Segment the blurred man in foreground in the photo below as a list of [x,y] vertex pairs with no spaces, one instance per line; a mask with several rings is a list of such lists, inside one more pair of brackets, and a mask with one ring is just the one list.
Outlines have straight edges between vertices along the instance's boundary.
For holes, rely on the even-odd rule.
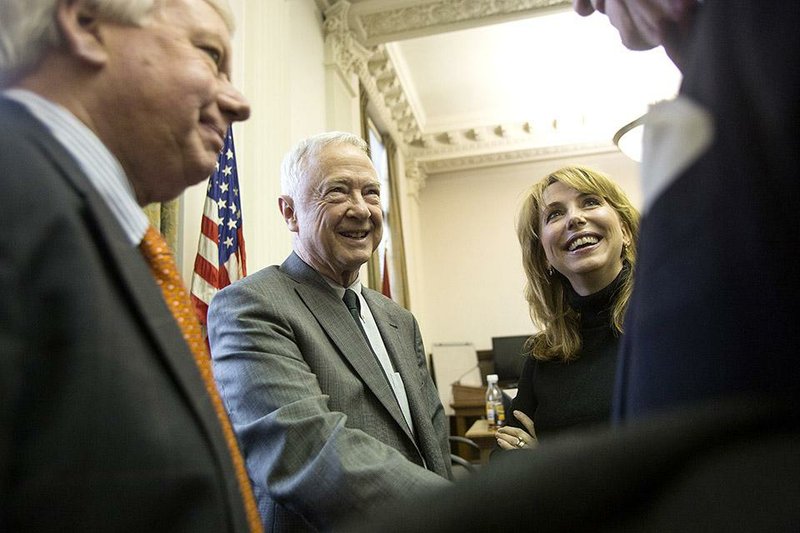
[[4,238],[0,240],[0,490],[0,531],[260,531],[260,523],[236,441],[210,376],[208,356],[186,304],[188,300],[173,259],[159,233],[149,225],[140,205],[173,199],[187,187],[209,177],[230,123],[248,118],[250,105],[230,84],[232,14],[224,0],[3,0],[0,4],[0,184],[9,201],[5,209]]

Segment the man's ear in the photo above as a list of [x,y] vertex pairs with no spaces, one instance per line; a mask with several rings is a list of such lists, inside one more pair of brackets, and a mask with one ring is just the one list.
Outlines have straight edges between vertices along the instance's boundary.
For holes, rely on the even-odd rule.
[[294,202],[292,197],[285,195],[281,195],[278,199],[278,204],[282,215],[290,231],[297,232],[298,228],[296,213],[293,203]]
[[107,62],[108,54],[100,32],[100,20],[96,11],[86,0],[59,0],[56,15],[59,28],[70,52],[74,56],[95,66],[101,66]]

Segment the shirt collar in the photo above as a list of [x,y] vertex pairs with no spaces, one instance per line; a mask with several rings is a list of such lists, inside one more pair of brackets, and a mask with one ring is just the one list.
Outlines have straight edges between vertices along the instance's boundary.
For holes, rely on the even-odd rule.
[[362,292],[362,285],[358,277],[349,287],[344,287],[334,282],[323,276],[323,278],[328,284],[336,293],[339,298],[343,298],[346,289],[353,290],[357,295],[361,296]]

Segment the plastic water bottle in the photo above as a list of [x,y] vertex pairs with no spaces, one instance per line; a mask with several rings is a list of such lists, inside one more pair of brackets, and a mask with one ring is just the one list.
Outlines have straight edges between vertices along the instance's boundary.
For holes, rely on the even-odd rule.
[[486,408],[486,415],[489,428],[497,428],[505,425],[505,415],[502,392],[497,383],[499,377],[495,374],[487,375]]

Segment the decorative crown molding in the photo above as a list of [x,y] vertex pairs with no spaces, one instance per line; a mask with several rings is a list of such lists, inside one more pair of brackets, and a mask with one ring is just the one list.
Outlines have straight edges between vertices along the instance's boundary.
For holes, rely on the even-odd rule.
[[328,57],[327,61],[336,65],[344,73],[354,72],[359,62],[363,62],[369,57],[370,53],[354,36],[353,32],[349,30],[348,16],[351,6],[349,2],[341,0],[326,10],[323,26]]
[[419,142],[422,137],[421,131],[390,58],[383,45],[364,47],[355,37],[349,26],[349,12],[352,5],[345,0],[340,0],[325,11],[324,29],[329,58],[344,73],[355,73],[368,96],[373,110],[378,114],[379,121],[388,129],[390,134],[397,143],[402,153],[406,153],[409,145],[414,142]]
[[570,0],[431,0],[420,2],[392,2],[364,0],[355,5],[356,9],[351,12],[351,27],[356,33],[359,40],[368,46],[394,41],[501,22],[538,15],[549,10],[561,8],[570,4]]
[[[353,30],[354,20],[362,31],[369,27],[373,37],[390,28],[422,27],[439,28],[446,24],[523,13],[527,16],[555,6],[567,5],[570,0],[432,0],[403,7],[385,9],[379,13],[374,12],[374,5],[387,5],[387,1],[364,0],[354,3],[344,0],[316,0],[330,5],[325,11],[324,27],[328,58],[343,74],[356,74],[368,96],[372,112],[395,141],[405,160],[409,194],[416,197],[430,175],[460,170],[611,151],[616,149],[611,143],[586,143],[571,133],[569,137],[562,130],[556,117],[549,120],[494,124],[442,131],[422,131],[388,51],[383,44],[365,45],[370,39],[359,38]],[[372,6],[373,12],[365,13]]]
[[397,139],[403,151],[407,153],[407,147],[413,143],[421,141],[422,133],[417,118],[413,111],[390,57],[382,44],[371,49],[371,54],[366,64],[366,68],[359,71],[359,77],[376,109],[385,122],[391,122],[398,133]]
[[582,156],[614,152],[618,151],[612,143],[579,143],[571,144],[542,146],[512,150],[496,151],[477,154],[459,154],[449,157],[442,157],[426,160],[417,160],[418,168],[427,175],[479,168],[491,167],[560,158]]

